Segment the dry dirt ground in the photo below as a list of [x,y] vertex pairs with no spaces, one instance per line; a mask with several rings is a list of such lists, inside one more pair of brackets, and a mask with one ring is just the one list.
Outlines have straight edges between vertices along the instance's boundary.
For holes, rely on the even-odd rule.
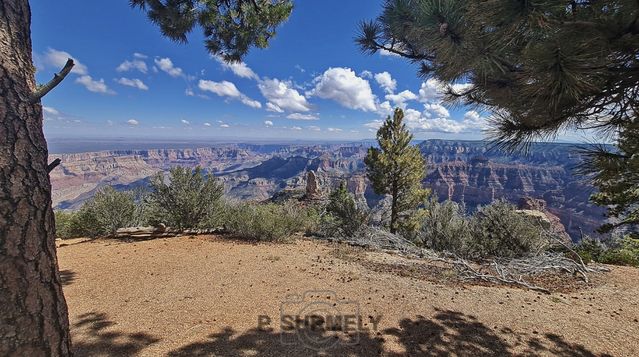
[[[448,274],[442,273],[441,281],[419,279],[417,274],[401,274],[393,266],[403,265],[412,266],[415,262],[389,254],[363,251],[338,245],[304,239],[288,244],[249,243],[213,236],[198,236],[128,242],[113,240],[80,241],[74,240],[59,242],[58,254],[65,295],[68,303],[74,348],[77,356],[316,356],[466,356],[542,355],[563,356],[591,356],[596,355],[639,356],[639,269],[615,267],[598,283],[569,292],[547,295],[516,288],[447,283]],[[305,314],[317,306],[346,315],[358,307],[363,320],[362,329],[347,335],[339,331],[324,332],[301,325],[299,329],[281,335],[280,312],[282,305],[285,312]],[[291,299],[290,294],[303,295],[305,291],[334,291],[335,297],[328,292],[312,293],[306,304]],[[270,326],[258,328],[259,316],[267,316],[272,319]],[[380,315],[381,320],[375,330],[371,320]],[[318,351],[316,343],[330,348]]]

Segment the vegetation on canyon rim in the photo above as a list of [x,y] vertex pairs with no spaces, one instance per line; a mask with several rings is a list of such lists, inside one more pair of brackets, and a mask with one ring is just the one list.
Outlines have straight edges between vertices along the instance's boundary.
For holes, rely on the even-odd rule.
[[[637,94],[639,34],[639,6],[636,1],[622,0],[600,2],[580,1],[557,1],[517,2],[502,0],[487,2],[465,1],[387,0],[380,19],[362,24],[362,34],[358,41],[365,52],[388,51],[420,64],[422,73],[448,83],[467,78],[473,85],[459,90],[451,86],[448,92],[449,99],[493,110],[493,138],[500,144],[513,148],[537,138],[546,138],[565,128],[595,128],[619,136],[620,149],[612,153],[606,149],[591,151],[589,169],[600,192],[594,201],[611,206],[611,216],[619,219],[617,225],[631,226],[638,223],[637,210]],[[0,275],[0,300],[15,304],[0,304],[0,313],[5,319],[0,326],[0,354],[33,355],[70,355],[71,351],[67,311],[55,256],[54,227],[46,143],[42,129],[42,108],[40,100],[70,72],[73,62],[69,61],[62,72],[46,85],[36,87],[32,57],[29,0],[16,0],[0,11],[0,77],[2,117],[0,175],[9,188],[0,191],[0,238]],[[166,1],[132,0],[130,4],[145,11],[151,21],[159,26],[164,36],[183,43],[195,25],[203,29],[209,52],[237,62],[254,46],[264,48],[275,33],[275,28],[291,14],[292,2],[286,0]],[[127,195],[112,198],[104,191],[99,203],[108,205],[130,199]],[[113,222],[103,222],[103,230],[112,231]],[[491,236],[498,243],[501,237]]]

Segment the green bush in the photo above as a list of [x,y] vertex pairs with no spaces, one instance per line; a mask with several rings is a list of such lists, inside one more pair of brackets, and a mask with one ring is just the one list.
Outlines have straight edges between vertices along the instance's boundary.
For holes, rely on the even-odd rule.
[[152,178],[150,191],[147,197],[148,208],[147,213],[151,224],[163,223],[170,227],[179,229],[200,228],[211,223],[212,216],[219,214],[220,200],[224,192],[224,186],[209,174],[205,175],[200,167],[193,169],[182,167],[175,167],[170,169],[168,182],[163,173],[159,173]]
[[135,202],[133,193],[129,192],[121,192],[117,191],[111,187],[107,186],[96,193],[93,198],[83,204],[79,210],[74,212],[55,212],[57,237],[63,238],[86,237],[94,238],[101,236],[108,236],[114,234],[117,229],[130,226],[136,223],[138,207]]
[[433,198],[427,204],[425,210],[425,216],[422,224],[421,231],[417,239],[417,243],[438,251],[446,251],[462,255],[470,239],[471,232],[469,220],[466,216],[464,206],[450,200],[440,203]]
[[309,231],[315,223],[314,217],[316,216],[313,212],[291,204],[276,204],[272,203],[266,204],[241,203],[227,206],[225,221],[225,228],[232,233],[243,238],[265,241],[285,241],[291,238],[294,233]]
[[600,241],[592,238],[586,237],[579,242],[574,248],[574,251],[580,256],[583,261],[587,264],[591,262],[599,262],[603,254],[607,249]]
[[342,181],[339,188],[330,193],[329,201],[326,206],[326,214],[322,218],[321,226],[322,234],[326,236],[334,236],[353,237],[368,221],[368,213],[358,207],[354,199],[347,189],[345,184]]
[[601,263],[616,265],[621,265],[639,267],[639,239],[633,238],[630,236],[626,236],[613,243],[613,248],[608,249],[603,252],[597,261]]
[[497,257],[515,258],[538,253],[547,248],[549,241],[548,236],[540,223],[535,219],[518,212],[512,204],[501,200],[479,209],[473,216],[470,223],[471,234],[466,249],[467,255],[474,258]]

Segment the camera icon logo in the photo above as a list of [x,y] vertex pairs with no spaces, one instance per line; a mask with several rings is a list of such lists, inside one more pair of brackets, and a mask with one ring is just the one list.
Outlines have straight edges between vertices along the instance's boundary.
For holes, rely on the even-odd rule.
[[310,349],[319,350],[329,349],[339,344],[358,344],[360,337],[360,332],[362,328],[359,304],[353,301],[338,300],[335,292],[315,290],[316,291],[307,291],[302,295],[290,295],[281,303],[280,312],[280,337],[283,345],[292,345],[301,343]]

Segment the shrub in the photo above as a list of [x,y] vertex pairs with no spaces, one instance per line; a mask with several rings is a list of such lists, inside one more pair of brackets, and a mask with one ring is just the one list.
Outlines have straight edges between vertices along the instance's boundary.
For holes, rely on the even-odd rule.
[[604,251],[597,261],[605,264],[622,265],[639,267],[639,239],[633,238],[630,236],[625,236],[615,243],[615,247]]
[[244,238],[266,241],[284,241],[289,239],[294,233],[301,232],[308,230],[313,223],[313,213],[291,204],[276,204],[272,203],[266,204],[240,203],[241,204],[231,205],[227,207],[225,227],[232,233]]
[[121,192],[117,191],[111,187],[107,186],[96,193],[93,198],[84,203],[78,211],[72,212],[55,211],[57,237],[63,238],[86,237],[92,238],[111,235],[115,233],[117,229],[133,225],[136,221],[137,217],[138,207],[135,202],[133,193],[129,192]]
[[418,236],[417,243],[438,251],[446,251],[458,254],[463,254],[465,247],[471,239],[471,233],[469,221],[465,214],[465,210],[464,206],[449,200],[442,203],[437,202],[433,197],[427,204],[425,211],[425,216],[422,224],[420,236]]
[[345,184],[342,181],[339,188],[330,193],[329,201],[326,206],[326,214],[322,220],[322,234],[329,236],[337,236],[352,237],[368,222],[368,213],[358,207],[354,199],[347,189]]
[[538,253],[547,247],[549,241],[546,232],[538,221],[517,211],[510,203],[500,200],[479,209],[471,219],[470,226],[472,233],[466,249],[470,257],[479,258],[495,256],[508,258],[519,257]]
[[73,228],[75,217],[75,213],[67,211],[54,211],[55,222],[56,230],[56,238],[65,239],[79,237],[73,230]]
[[210,222],[211,216],[217,213],[220,206],[220,200],[224,191],[224,185],[220,183],[210,174],[205,175],[200,167],[193,169],[182,167],[175,167],[170,169],[168,183],[163,173],[159,173],[153,177],[150,184],[151,188],[147,198],[150,224],[163,223],[169,226],[180,229],[193,228],[198,228]]
[[583,261],[587,264],[593,261],[598,262],[600,261],[602,255],[607,248],[598,240],[592,238],[586,237],[579,242],[574,248],[574,251],[580,256]]

